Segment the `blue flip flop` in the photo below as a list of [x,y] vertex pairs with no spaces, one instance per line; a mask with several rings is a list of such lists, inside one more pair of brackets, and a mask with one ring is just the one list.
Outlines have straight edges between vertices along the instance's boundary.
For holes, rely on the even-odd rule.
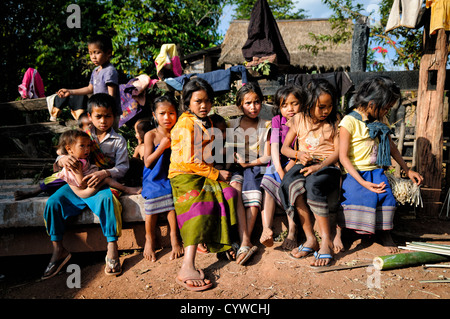
[[296,257],[290,253],[290,257],[294,259],[301,259],[306,257],[310,255],[314,252],[314,249],[307,247],[303,246],[303,244],[301,244],[298,248],[298,252],[306,252],[308,253],[304,256],[300,257]]
[[330,266],[333,260],[333,256],[330,254],[321,254],[317,252],[319,251],[315,251],[314,254],[314,256],[316,260],[321,259],[330,259],[330,262],[328,264],[321,266],[310,266],[314,268],[328,267]]

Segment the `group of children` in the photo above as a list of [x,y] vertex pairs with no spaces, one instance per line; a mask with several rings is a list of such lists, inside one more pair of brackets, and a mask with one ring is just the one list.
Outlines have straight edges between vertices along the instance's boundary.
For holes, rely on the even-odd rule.
[[[141,194],[145,200],[145,219],[146,239],[143,254],[147,260],[156,261],[155,229],[159,213],[167,213],[172,248],[171,259],[185,256],[175,281],[190,290],[199,291],[211,288],[212,282],[194,265],[197,252],[219,253],[243,266],[258,249],[250,240],[257,217],[261,212],[263,229],[259,242],[268,247],[273,245],[273,217],[277,206],[286,211],[288,220],[288,235],[282,246],[290,250],[292,258],[302,258],[314,254],[313,266],[327,266],[332,262],[334,254],[343,248],[340,236],[342,227],[366,234],[382,233],[385,246],[395,252],[395,246],[390,236],[396,203],[382,168],[390,165],[391,155],[411,179],[420,185],[424,179],[419,174],[409,169],[391,138],[385,116],[400,99],[400,89],[391,79],[380,76],[368,79],[359,85],[351,101],[350,113],[342,117],[338,111],[334,86],[324,80],[312,80],[303,87],[289,85],[278,89],[274,99],[274,116],[270,122],[260,118],[263,96],[257,84],[247,83],[236,94],[236,104],[244,115],[227,122],[218,115],[210,116],[215,94],[209,83],[199,78],[193,78],[184,85],[180,105],[169,95],[157,97],[152,106],[154,128],[147,119],[135,123],[137,145],[134,156],[143,162],[142,187],[128,187],[119,182],[130,168],[126,140],[113,129],[118,116],[114,84],[108,84],[110,71],[101,73],[108,65],[111,52],[97,42],[89,42],[90,59],[98,66],[94,72],[99,78],[82,91],[61,89],[61,96],[89,92],[94,93],[88,102],[87,127],[62,134],[56,163],[58,184],[46,204],[44,215],[46,228],[53,245],[53,253],[43,278],[49,278],[57,274],[72,256],[62,245],[65,218],[80,214],[87,206],[99,217],[100,225],[108,243],[105,270],[107,275],[118,275],[122,271],[118,254],[117,241],[121,231],[121,205],[118,199],[120,193]],[[295,211],[306,240],[297,248]],[[338,224],[332,227],[329,211],[337,211]],[[321,240],[320,245],[313,231],[316,220]],[[99,80],[103,85],[103,91],[98,92]]]

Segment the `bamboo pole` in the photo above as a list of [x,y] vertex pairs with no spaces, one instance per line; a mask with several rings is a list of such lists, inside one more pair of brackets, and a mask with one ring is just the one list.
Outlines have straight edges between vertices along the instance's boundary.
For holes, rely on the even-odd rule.
[[425,252],[411,252],[409,253],[396,254],[392,255],[380,256],[374,258],[373,263],[374,268],[378,270],[383,270],[394,269],[413,266],[428,263],[436,263],[450,260],[450,257],[448,256]]

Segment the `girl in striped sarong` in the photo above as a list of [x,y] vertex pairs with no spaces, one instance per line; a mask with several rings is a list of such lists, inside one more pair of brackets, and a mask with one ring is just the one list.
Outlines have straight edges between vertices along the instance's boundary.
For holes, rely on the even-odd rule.
[[383,168],[391,165],[391,155],[413,182],[420,184],[423,180],[421,175],[409,169],[389,134],[390,130],[385,117],[388,112],[401,98],[400,88],[389,78],[380,76],[367,79],[360,84],[353,98],[353,106],[350,113],[345,116],[340,123],[340,148],[339,159],[346,172],[343,176],[341,209],[338,215],[338,226],[352,229],[361,234],[374,234],[378,232],[384,245],[390,254],[398,251],[389,231],[393,228],[393,221],[396,203]]
[[183,254],[183,248],[178,238],[178,233],[175,210],[173,203],[172,190],[168,175],[171,151],[170,144],[170,133],[177,120],[177,109],[175,100],[167,95],[156,98],[153,104],[153,114],[157,127],[151,130],[144,135],[144,162],[142,195],[145,200],[145,212],[146,216],[145,220],[146,238],[143,255],[145,259],[152,261],[156,261],[155,245],[156,241],[155,232],[158,215],[162,213],[167,213],[167,219],[169,223],[172,252],[170,258],[171,260],[179,257]]

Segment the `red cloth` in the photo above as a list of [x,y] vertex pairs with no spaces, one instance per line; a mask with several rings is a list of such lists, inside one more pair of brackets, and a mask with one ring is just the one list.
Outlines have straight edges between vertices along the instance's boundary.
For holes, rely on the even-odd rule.
[[44,86],[42,79],[37,70],[32,68],[28,68],[24,75],[22,83],[18,86],[18,90],[20,94],[23,99],[32,98],[38,98],[45,97],[45,93]]

